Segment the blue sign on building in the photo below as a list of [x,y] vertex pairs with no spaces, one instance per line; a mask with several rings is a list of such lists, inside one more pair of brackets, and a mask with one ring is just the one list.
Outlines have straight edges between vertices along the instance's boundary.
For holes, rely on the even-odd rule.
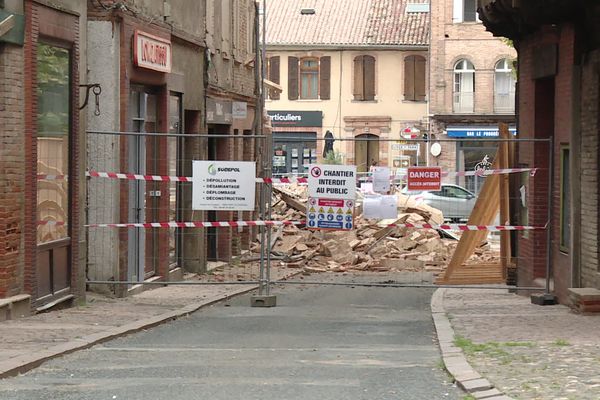
[[[489,126],[491,127],[483,127],[479,126],[471,127],[464,127],[447,127],[446,131],[448,136],[448,137],[459,138],[494,138],[499,137],[499,131],[497,127]],[[517,135],[516,128],[508,128],[512,135]]]

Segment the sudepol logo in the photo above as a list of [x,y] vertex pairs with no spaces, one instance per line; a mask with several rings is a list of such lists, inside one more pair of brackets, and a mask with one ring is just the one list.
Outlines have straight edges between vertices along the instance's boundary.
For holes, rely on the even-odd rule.
[[217,171],[214,165],[215,164],[210,164],[208,167],[208,173],[211,175],[216,175]]

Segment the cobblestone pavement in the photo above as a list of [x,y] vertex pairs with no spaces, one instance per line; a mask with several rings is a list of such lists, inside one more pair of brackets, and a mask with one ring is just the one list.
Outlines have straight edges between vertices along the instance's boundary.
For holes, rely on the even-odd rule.
[[446,289],[443,295],[443,305],[454,331],[458,346],[463,349],[471,366],[502,392],[515,399],[569,400],[600,400],[600,316],[576,314],[563,305],[547,306],[532,305],[529,298],[502,290],[472,289]]

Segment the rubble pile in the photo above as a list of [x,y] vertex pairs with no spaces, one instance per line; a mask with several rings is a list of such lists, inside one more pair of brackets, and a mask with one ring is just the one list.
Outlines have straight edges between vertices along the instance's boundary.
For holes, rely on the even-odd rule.
[[[445,267],[449,262],[456,247],[458,236],[450,233],[433,229],[419,229],[403,227],[388,226],[393,223],[402,224],[406,223],[421,224],[425,223],[438,224],[443,223],[443,216],[440,211],[423,204],[417,204],[406,196],[398,195],[398,218],[394,220],[368,220],[361,217],[360,201],[358,201],[355,222],[355,229],[351,231],[313,231],[292,225],[273,228],[271,244],[271,258],[289,268],[300,268],[307,272],[384,271],[426,271],[436,274],[443,273]],[[274,188],[272,219],[277,220],[304,220],[306,205],[306,187],[295,185]],[[470,262],[494,262],[498,260],[498,256],[487,243],[477,248]],[[260,244],[255,244],[252,251],[258,251]]]

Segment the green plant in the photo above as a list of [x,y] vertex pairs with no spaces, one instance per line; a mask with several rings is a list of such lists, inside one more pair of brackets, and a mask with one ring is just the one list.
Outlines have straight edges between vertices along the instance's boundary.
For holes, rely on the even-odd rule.
[[332,150],[332,151],[327,152],[325,157],[323,161],[324,164],[341,165],[342,163],[342,159],[341,154],[337,151]]
[[563,339],[557,339],[552,343],[556,346],[570,346],[570,344],[567,340]]

